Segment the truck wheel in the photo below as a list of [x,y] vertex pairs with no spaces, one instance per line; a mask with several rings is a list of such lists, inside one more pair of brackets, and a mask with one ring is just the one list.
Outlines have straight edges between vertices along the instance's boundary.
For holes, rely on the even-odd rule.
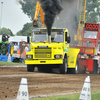
[[76,63],[75,74],[78,74],[79,72],[79,67],[78,63]]
[[97,74],[98,70],[98,63],[97,62],[99,61],[95,60],[93,62],[93,71],[89,73],[93,74]]
[[62,74],[66,74],[67,72],[67,58],[64,58],[63,60],[63,64],[60,65],[60,73]]
[[27,71],[29,72],[33,72],[34,70],[34,69],[33,65],[27,65]]
[[78,58],[77,58],[75,70],[75,74],[78,74],[79,72],[79,62]]
[[100,68],[98,68],[98,72],[96,73],[100,74]]

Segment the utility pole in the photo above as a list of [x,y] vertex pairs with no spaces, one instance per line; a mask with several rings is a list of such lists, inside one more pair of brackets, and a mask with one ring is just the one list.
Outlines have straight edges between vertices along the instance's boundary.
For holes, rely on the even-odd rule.
[[1,33],[1,29],[2,17],[2,12],[3,6],[3,2],[1,2],[1,11],[0,22],[0,35]]

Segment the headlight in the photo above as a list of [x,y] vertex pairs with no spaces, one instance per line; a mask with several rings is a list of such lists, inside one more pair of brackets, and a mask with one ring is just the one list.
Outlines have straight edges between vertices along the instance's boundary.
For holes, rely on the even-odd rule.
[[33,55],[28,55],[25,57],[29,58],[33,58]]
[[63,55],[54,55],[54,58],[63,58]]

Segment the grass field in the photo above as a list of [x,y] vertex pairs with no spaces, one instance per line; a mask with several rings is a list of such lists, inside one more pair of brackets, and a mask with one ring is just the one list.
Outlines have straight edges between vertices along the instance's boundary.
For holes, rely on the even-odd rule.
[[[31,100],[79,100],[79,98],[80,94],[72,94],[70,95],[59,96],[51,97],[44,98],[30,99]],[[98,91],[93,91],[91,94],[91,100],[100,100],[100,90]]]
[[19,63],[9,62],[4,62],[0,61],[0,65],[25,65],[23,63]]

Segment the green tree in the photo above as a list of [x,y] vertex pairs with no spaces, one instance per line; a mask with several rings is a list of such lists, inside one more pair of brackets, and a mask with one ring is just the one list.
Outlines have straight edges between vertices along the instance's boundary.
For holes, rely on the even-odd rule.
[[10,29],[8,27],[8,29],[4,27],[1,29],[1,35],[4,34],[11,35],[9,36],[14,36],[14,35]]
[[34,14],[35,14],[36,4],[37,0],[20,0],[19,3],[21,4],[22,8],[21,8],[25,14],[27,14],[30,19],[33,20]]
[[[27,33],[29,33],[33,32],[31,30],[35,27],[33,27],[33,20],[35,13],[36,8],[36,4],[37,0],[28,0],[30,1],[26,0],[19,0],[19,2],[22,8],[21,8],[24,14],[27,14],[30,19],[32,22],[30,23],[28,23],[24,24],[23,29],[17,32],[16,35],[25,36],[30,35]],[[38,26],[41,27],[41,23],[39,15],[38,18]]]
[[100,20],[100,0],[87,0],[86,11],[86,22],[95,23],[99,22]]
[[25,25],[24,23],[23,29],[16,33],[18,34],[15,35],[22,36],[29,36],[30,34],[28,33],[31,33],[33,28],[32,25],[32,23],[26,23]]
[[[100,0],[87,0],[86,13],[86,22],[88,22],[95,23],[100,21],[100,16],[99,18],[100,14]],[[23,12],[29,16],[32,21],[33,18],[35,13],[36,5],[37,0],[20,0],[19,3],[21,4]],[[39,21],[40,23],[40,18]]]

